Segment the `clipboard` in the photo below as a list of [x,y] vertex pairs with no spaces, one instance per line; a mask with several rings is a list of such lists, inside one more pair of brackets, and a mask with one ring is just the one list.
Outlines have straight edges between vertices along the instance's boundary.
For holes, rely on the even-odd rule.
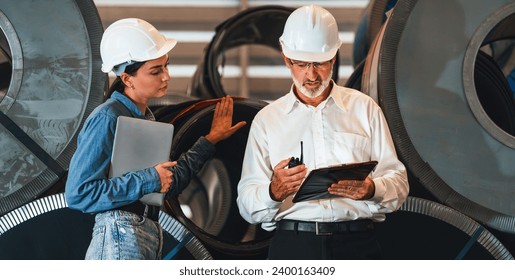
[[301,185],[299,189],[293,198],[294,203],[308,200],[328,198],[337,196],[328,193],[327,189],[331,184],[343,179],[356,180],[363,180],[374,170],[378,163],[377,161],[367,161],[369,162],[364,162],[349,164],[344,164],[335,166],[316,169],[311,171]]
[[[124,116],[118,116],[109,173],[109,178],[122,175],[128,172],[141,170],[169,160],[174,129],[172,124]],[[147,194],[140,198],[141,202],[149,205],[162,206],[165,194],[156,192]]]

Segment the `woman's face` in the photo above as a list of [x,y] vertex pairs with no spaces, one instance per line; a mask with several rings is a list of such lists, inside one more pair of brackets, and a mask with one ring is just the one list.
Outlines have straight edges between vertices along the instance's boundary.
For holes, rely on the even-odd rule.
[[168,82],[170,78],[167,67],[168,63],[168,54],[153,60],[146,61],[137,71],[134,76],[127,75],[125,84],[127,85],[126,92],[129,96],[139,102],[147,104],[149,99],[162,97],[166,95],[167,91]]

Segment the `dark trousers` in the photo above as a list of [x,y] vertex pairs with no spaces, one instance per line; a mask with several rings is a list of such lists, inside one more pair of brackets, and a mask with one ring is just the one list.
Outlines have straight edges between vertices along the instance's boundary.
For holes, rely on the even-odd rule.
[[292,230],[276,230],[269,247],[268,259],[273,260],[314,260],[323,259],[346,260],[374,260],[381,259],[381,249],[374,230],[358,232],[347,232],[330,235],[317,235],[313,232],[304,232]]

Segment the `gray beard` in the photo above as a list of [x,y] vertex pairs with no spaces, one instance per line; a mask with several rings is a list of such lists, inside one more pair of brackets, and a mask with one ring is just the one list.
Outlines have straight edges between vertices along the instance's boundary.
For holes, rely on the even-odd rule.
[[303,86],[301,82],[299,81],[292,75],[292,78],[295,86],[298,90],[301,93],[305,96],[309,98],[315,98],[322,94],[327,87],[328,87],[332,77],[332,70],[331,72],[327,79],[321,82],[323,83],[318,87],[314,89],[309,89]]

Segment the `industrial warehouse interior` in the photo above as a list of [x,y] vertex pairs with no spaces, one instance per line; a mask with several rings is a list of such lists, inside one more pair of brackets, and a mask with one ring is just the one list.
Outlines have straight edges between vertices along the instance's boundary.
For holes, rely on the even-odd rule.
[[247,121],[247,125],[232,137],[218,144],[216,154],[190,182],[183,192],[166,200],[158,216],[164,233],[163,260],[266,260],[273,233],[242,219],[236,202],[237,192],[250,124],[260,110],[289,91],[292,85],[291,74],[282,57],[279,41],[286,19],[297,7],[316,3],[331,12],[337,22],[341,44],[333,67],[332,78],[337,84],[361,91],[375,100],[386,118],[399,159],[407,169],[410,195],[397,211],[386,214],[386,220],[375,225],[384,260],[513,260],[515,249],[515,2],[511,0],[417,0],[262,1],[258,0],[45,0],[0,0],[0,226],[0,260],[84,260],[91,238],[95,216],[68,208],[64,193],[71,158],[77,147],[77,137],[88,115],[103,102],[106,91],[117,76],[102,72],[99,45],[105,28],[121,18],[141,18],[152,24],[166,36],[177,39],[177,45],[169,54],[168,70],[171,77],[165,97],[151,100],[149,106],[157,121],[174,124],[174,132],[169,159],[175,160],[191,148],[197,139],[209,131],[216,100],[228,95],[234,98],[234,119]]

